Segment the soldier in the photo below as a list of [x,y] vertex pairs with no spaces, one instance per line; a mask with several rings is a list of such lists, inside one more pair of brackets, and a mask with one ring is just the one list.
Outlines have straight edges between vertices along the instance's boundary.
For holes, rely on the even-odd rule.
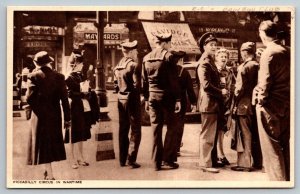
[[[115,88],[118,93],[119,126],[119,153],[120,166],[122,167],[126,165],[126,161],[128,158],[128,165],[134,168],[139,168],[140,164],[136,163],[137,155],[141,139],[141,108],[140,95],[140,69],[137,63],[137,42],[136,40],[132,42],[126,42],[121,44],[124,57],[120,60],[119,64],[115,67],[114,71],[115,79]],[[131,136],[129,141],[128,134],[131,126]]]
[[253,92],[253,98],[252,103],[256,105],[257,120],[259,135],[263,157],[263,163],[270,180],[279,181],[290,181],[290,151],[289,147],[290,133],[290,49],[280,44],[276,37],[277,33],[277,26],[271,21],[263,21],[259,27],[259,35],[263,43],[266,47],[261,56],[260,63],[260,67],[258,73],[258,82]]
[[179,80],[181,95],[181,108],[180,113],[176,114],[177,124],[178,124],[176,144],[177,148],[177,156],[180,156],[180,150],[184,128],[184,120],[186,112],[187,106],[187,96],[191,104],[191,108],[192,112],[196,112],[196,108],[197,98],[194,91],[193,86],[193,82],[191,77],[187,70],[182,66],[183,64],[183,57],[187,54],[183,51],[171,51],[171,52],[174,56],[175,60],[177,63],[177,67]]
[[[164,165],[169,168],[174,169],[180,166],[174,162],[177,158],[176,147],[176,123],[174,124],[175,113],[179,112],[181,107],[180,100],[180,92],[177,71],[177,67],[172,54],[168,51],[171,47],[171,42],[172,34],[168,33],[169,34],[160,34],[156,35],[156,48],[144,57],[142,74],[143,82],[143,93],[145,100],[145,105],[146,111],[149,111],[151,124],[151,127],[153,131],[152,141],[153,145],[152,152],[152,157],[155,166],[155,170],[161,170],[162,161],[164,161]],[[167,126],[167,131],[163,148],[162,137],[162,130],[165,119]]]
[[[199,65],[197,69],[197,73],[200,80],[200,108],[202,124],[202,128],[200,134],[200,160],[199,165],[202,170],[206,172],[218,173],[220,171],[215,168],[217,164],[217,157],[212,157],[212,152],[214,145],[216,141],[216,135],[218,120],[218,113],[220,110],[220,106],[223,100],[223,96],[228,94],[228,89],[221,89],[220,83],[220,79],[218,70],[214,62],[214,55],[217,49],[217,38],[211,33],[206,33],[200,37],[199,42],[200,51],[203,53],[199,61]],[[216,161],[212,161],[213,158]]]
[[253,119],[254,110],[251,104],[252,94],[253,88],[257,85],[258,63],[255,59],[255,43],[251,42],[243,43],[240,49],[243,62],[238,68],[237,80],[236,81],[234,94],[235,94],[236,111],[238,127],[240,131],[243,144],[244,150],[243,152],[237,152],[237,166],[231,168],[232,170],[239,171],[251,171],[253,166],[252,147],[252,131],[254,130]]

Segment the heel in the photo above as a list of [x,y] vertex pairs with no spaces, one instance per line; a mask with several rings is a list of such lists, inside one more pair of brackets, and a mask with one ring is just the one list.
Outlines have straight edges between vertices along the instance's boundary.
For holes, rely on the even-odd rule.
[[44,180],[47,180],[48,176],[48,174],[46,170],[43,175],[44,175]]

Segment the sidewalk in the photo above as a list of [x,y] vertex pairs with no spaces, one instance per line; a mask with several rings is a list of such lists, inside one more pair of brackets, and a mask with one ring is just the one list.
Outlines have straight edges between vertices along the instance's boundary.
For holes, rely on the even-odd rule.
[[[109,108],[110,111],[108,115],[111,119],[110,123],[113,134],[114,147],[116,159],[103,161],[96,161],[97,142],[95,140],[95,134],[97,130],[97,125],[93,126],[92,131],[92,138],[84,144],[85,155],[86,159],[90,164],[90,166],[71,169],[71,162],[67,160],[53,163],[54,169],[54,178],[64,180],[215,180],[256,181],[267,181],[267,175],[261,171],[249,172],[237,172],[230,170],[230,166],[220,170],[220,173],[216,174],[203,172],[196,167],[198,159],[200,124],[186,124],[183,140],[182,156],[178,158],[179,169],[173,170],[169,170],[155,171],[150,160],[151,152],[149,137],[151,132],[151,127],[142,127],[142,138],[138,156],[137,162],[141,164],[141,168],[137,169],[131,169],[128,167],[120,167],[118,160],[118,123],[117,100],[116,95],[108,90]],[[29,122],[25,120],[25,115],[24,111],[17,111],[21,113],[21,117],[14,117],[13,128],[13,179],[20,180],[32,180],[43,179],[43,165],[35,166],[30,166],[26,165],[26,155],[27,139],[29,131]],[[229,149],[229,138],[225,136],[224,144],[226,156],[234,167],[236,160],[236,153]],[[70,144],[65,144],[67,158],[70,158]],[[164,134],[166,129],[164,126]]]

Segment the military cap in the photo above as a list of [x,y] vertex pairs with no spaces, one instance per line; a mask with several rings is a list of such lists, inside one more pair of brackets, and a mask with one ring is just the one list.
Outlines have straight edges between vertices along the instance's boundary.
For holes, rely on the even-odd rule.
[[255,47],[255,43],[253,42],[246,42],[242,44],[240,50],[243,51],[247,51],[251,53],[255,53],[256,48]]
[[208,32],[204,34],[199,38],[198,43],[200,50],[203,54],[204,50],[203,46],[204,48],[204,44],[205,45],[209,42],[213,41],[217,41],[217,40],[216,36],[212,33],[210,32]]
[[131,50],[136,49],[138,44],[137,40],[135,40],[131,42],[124,42],[120,44],[122,48],[122,50]]
[[41,51],[37,53],[36,52],[34,59],[34,61],[37,65],[42,66],[43,66],[49,63],[54,61],[52,57],[50,57],[46,51]]
[[156,40],[155,41],[156,43],[163,42],[167,42],[171,41],[172,37],[172,34],[170,33],[164,33],[162,34],[155,34]]
[[172,50],[171,53],[176,57],[181,58],[185,56],[186,54],[186,52],[182,51],[178,51]]

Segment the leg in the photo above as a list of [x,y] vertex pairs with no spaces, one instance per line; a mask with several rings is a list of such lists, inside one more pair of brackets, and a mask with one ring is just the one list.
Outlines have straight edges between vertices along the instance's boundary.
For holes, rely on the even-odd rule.
[[242,139],[244,147],[244,152],[238,152],[238,156],[237,163],[238,166],[248,168],[250,169],[252,167],[253,163],[252,152],[251,154],[252,146],[252,137],[250,129],[251,129],[251,121],[249,116],[248,116],[240,115],[242,116],[238,116],[238,120],[241,132]]
[[136,96],[138,97],[131,99],[130,114],[130,120],[131,130],[129,148],[128,153],[128,159],[129,163],[135,163],[136,161],[140,143],[141,141],[141,113],[140,96]]
[[217,133],[218,137],[217,144],[217,152],[218,158],[225,158],[224,152],[223,150],[223,146],[224,132],[223,130],[219,130]]
[[49,180],[54,180],[52,168],[51,163],[48,163],[44,164],[45,169],[44,178],[44,179]]
[[161,100],[161,94],[150,93],[149,106],[149,111],[151,126],[153,134],[152,137],[152,161],[154,162],[156,170],[159,170],[161,167],[161,165],[163,154],[162,131],[164,119],[163,116],[163,112]]
[[127,100],[118,101],[119,119],[119,158],[120,164],[121,166],[125,166],[128,154],[129,141],[128,136],[130,125],[128,114]]
[[202,167],[212,167],[212,148],[213,150],[216,135],[217,127],[217,114],[211,113],[201,113],[202,124],[202,128],[200,132],[200,160],[199,165]]
[[[280,134],[280,122],[277,117],[264,107],[256,106],[257,120],[259,135],[261,146],[263,158],[263,162],[266,172],[268,175],[270,180],[275,181],[283,181],[287,180],[286,172],[285,159],[282,147],[278,138],[278,134]],[[272,136],[269,135],[272,134]]]
[[180,151],[181,144],[184,130],[184,114],[182,114],[180,113],[176,115],[177,125],[178,126],[176,132],[177,130],[177,134],[176,137],[177,135],[176,141],[177,153],[181,152]]
[[[166,110],[165,113],[166,117],[167,131],[164,142],[164,162],[171,163],[175,163],[173,162],[177,160],[177,149],[176,145],[177,141],[177,133],[178,127],[177,129],[178,124],[175,115],[174,110]],[[175,103],[174,106],[175,108]]]

